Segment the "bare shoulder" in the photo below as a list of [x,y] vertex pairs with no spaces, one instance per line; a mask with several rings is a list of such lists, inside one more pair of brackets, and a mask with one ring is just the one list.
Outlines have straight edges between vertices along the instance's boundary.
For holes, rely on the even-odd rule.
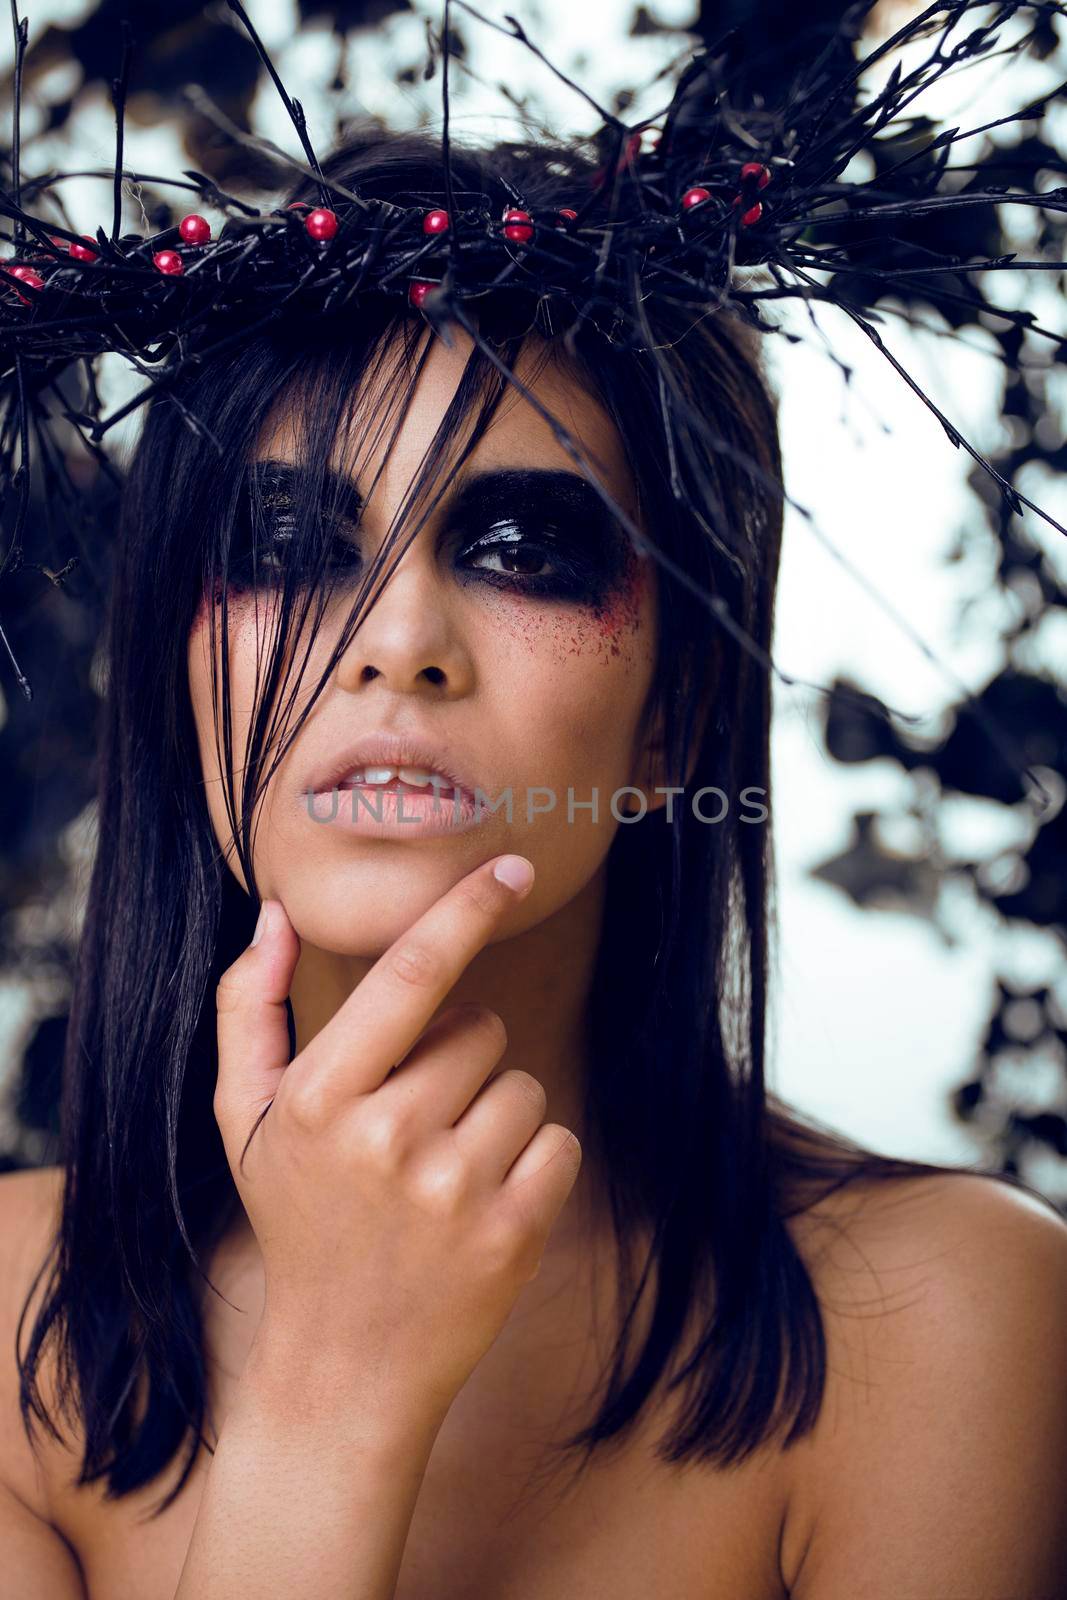
[[832,1600],[855,1593],[858,1574],[878,1573],[861,1592],[871,1600],[907,1593],[909,1600],[958,1593],[972,1600],[1057,1600],[1067,1560],[1067,1223],[1050,1206],[1021,1189],[969,1171],[857,1182],[811,1211],[794,1234],[815,1283],[823,1315],[828,1371],[823,1406],[815,1430],[791,1450],[789,1511],[783,1541],[783,1571],[797,1600]]
[[1051,1256],[1053,1262],[1067,1259],[1067,1221],[1050,1205],[1025,1189],[993,1177],[962,1169],[958,1172],[883,1179],[870,1178],[856,1182],[809,1209],[797,1225],[798,1246],[823,1288],[848,1297],[849,1286],[868,1273],[866,1293],[876,1272],[917,1269],[921,1261],[929,1274],[937,1251],[944,1269],[929,1276],[930,1290],[950,1294],[975,1274],[982,1279],[1000,1271],[1026,1274],[1028,1262]]
[[[19,1415],[19,1379],[15,1360],[16,1340],[20,1318],[39,1271],[47,1260],[59,1218],[64,1170],[58,1166],[0,1174],[0,1481],[35,1512],[45,1514],[46,1493],[39,1464],[31,1448]],[[30,1323],[41,1299],[44,1280],[36,1285],[23,1325],[20,1350],[24,1352]]]

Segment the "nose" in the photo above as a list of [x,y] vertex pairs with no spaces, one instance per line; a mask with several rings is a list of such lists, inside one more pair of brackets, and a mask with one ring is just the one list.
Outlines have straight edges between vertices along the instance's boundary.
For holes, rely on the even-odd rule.
[[339,659],[334,673],[338,687],[353,693],[376,678],[399,694],[433,690],[436,698],[452,698],[469,691],[473,681],[473,663],[461,623],[448,588],[422,538],[416,536],[365,616]]

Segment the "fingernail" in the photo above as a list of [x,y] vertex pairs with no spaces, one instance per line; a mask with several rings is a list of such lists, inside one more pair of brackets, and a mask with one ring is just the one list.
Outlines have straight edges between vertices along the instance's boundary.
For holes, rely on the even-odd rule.
[[509,855],[501,858],[494,867],[494,877],[517,893],[525,892],[533,884],[534,870],[531,863],[525,858],[515,855]]
[[267,928],[269,917],[269,909],[271,901],[263,901],[251,943],[253,947],[259,942]]

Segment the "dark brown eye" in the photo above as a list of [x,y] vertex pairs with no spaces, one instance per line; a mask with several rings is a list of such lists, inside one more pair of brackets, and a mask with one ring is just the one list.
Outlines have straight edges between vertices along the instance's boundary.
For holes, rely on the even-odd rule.
[[575,472],[524,468],[496,469],[474,475],[459,491],[450,511],[449,525],[458,581],[501,589],[531,601],[598,606],[624,579],[627,542],[595,492]]
[[[261,499],[256,515],[244,501],[231,549],[230,582],[235,587],[251,587],[254,580],[268,584],[281,581],[292,564],[297,515],[296,502],[285,490],[272,490]],[[355,523],[344,517],[327,518],[324,514],[322,521],[323,539],[328,541],[321,575],[348,579],[360,568],[361,560]],[[310,560],[305,581],[310,582],[321,572]]]
[[513,527],[480,540],[473,549],[474,557],[471,563],[480,570],[524,576],[548,577],[555,569],[552,557],[543,545],[523,534],[521,530]]

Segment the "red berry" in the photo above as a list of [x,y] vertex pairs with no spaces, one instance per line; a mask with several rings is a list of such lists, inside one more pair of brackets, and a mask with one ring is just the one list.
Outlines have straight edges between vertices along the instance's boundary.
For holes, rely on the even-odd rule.
[[337,214],[330,209],[318,208],[311,211],[305,219],[305,227],[309,235],[314,239],[320,241],[326,241],[333,238],[337,233],[339,224]]
[[504,213],[504,237],[515,242],[528,242],[532,237],[534,231],[530,214],[524,210],[516,208],[508,208]]
[[743,226],[751,226],[758,222],[761,218],[763,211],[761,203],[757,201],[753,206],[741,214],[741,222]]
[[[27,290],[43,290],[45,283],[40,272],[36,272],[30,267],[19,266],[9,267],[3,267],[8,277],[18,278],[18,282],[26,285]],[[11,287],[25,306],[29,306],[29,298],[20,290],[16,290],[13,283]]]
[[[9,267],[4,264],[0,264],[5,275],[12,278],[17,282],[26,285],[27,290],[43,290],[45,282],[40,274],[30,267],[19,266]],[[29,306],[30,301],[29,297],[11,283],[10,287],[18,296],[24,306]]]
[[[72,258],[82,261],[91,261],[97,258],[97,251],[85,245],[72,241],[69,245],[69,254]],[[92,235],[83,234],[83,238],[92,241]]]
[[420,280],[416,280],[411,283],[409,290],[409,302],[417,308],[421,308],[427,296],[437,285],[431,282]]
[[300,201],[289,203],[285,209],[296,209],[309,210],[310,208],[309,203]]
[[740,175],[742,182],[757,180],[757,187],[762,190],[770,183],[772,175],[770,171],[764,164],[757,162],[748,162],[742,166]]
[[435,209],[425,213],[422,223],[422,231],[429,235],[438,235],[447,232],[450,226],[450,220],[448,212],[442,209]]
[[688,210],[710,199],[710,191],[702,187],[696,186],[687,190],[682,196],[681,204],[684,209]]
[[183,270],[183,263],[179,254],[172,250],[165,249],[153,254],[153,263],[160,272],[169,275],[180,275]]
[[201,245],[209,241],[211,237],[211,228],[206,219],[196,214],[184,216],[179,224],[179,232],[182,239],[189,245]]
[[562,220],[556,225],[565,227],[578,218],[578,212],[571,208],[560,208],[558,212],[558,217]]

